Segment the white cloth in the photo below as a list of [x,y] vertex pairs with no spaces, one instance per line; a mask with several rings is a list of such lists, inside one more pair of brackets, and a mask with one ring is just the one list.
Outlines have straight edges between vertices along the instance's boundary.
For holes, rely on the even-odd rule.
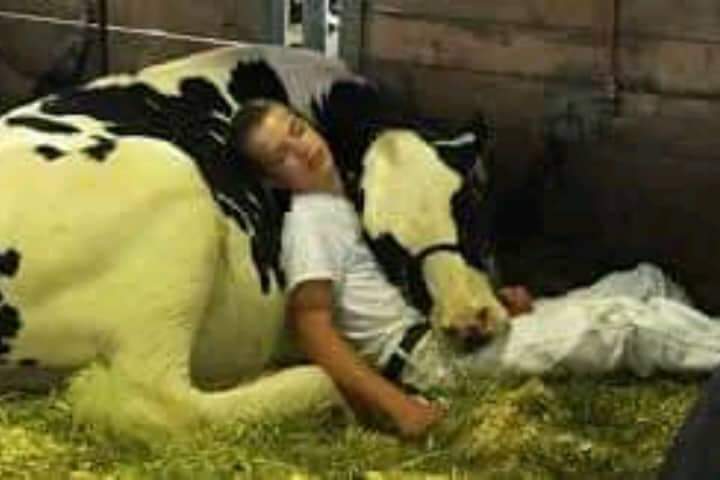
[[454,357],[439,347],[438,338],[432,338],[413,354],[414,370],[426,372],[421,388],[452,385],[454,375],[440,375],[441,367],[454,373],[473,372],[493,375],[512,374],[545,374],[556,371],[580,374],[599,374],[622,370],[630,371],[640,376],[647,376],[656,371],[683,373],[710,371],[720,363],[720,323],[690,306],[683,290],[666,277],[661,270],[651,264],[641,264],[632,270],[609,274],[591,286],[574,290],[563,296],[536,300],[533,312],[513,318],[509,332],[472,354]]
[[384,365],[399,343],[408,327],[423,320],[419,312],[407,306],[399,291],[386,280],[372,254],[363,240],[359,221],[351,203],[343,197],[324,193],[305,193],[293,195],[290,210],[284,218],[281,255],[281,263],[286,275],[288,294],[300,283],[310,280],[332,280],[336,306],[335,323],[342,335],[356,347],[361,354],[378,366]]

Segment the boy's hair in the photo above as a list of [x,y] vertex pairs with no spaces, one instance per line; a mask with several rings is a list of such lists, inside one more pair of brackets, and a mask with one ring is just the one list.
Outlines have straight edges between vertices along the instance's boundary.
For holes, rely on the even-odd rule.
[[277,107],[281,107],[286,108],[284,104],[273,100],[265,99],[254,99],[243,104],[236,114],[231,119],[230,126],[228,146],[243,158],[249,168],[260,173],[261,166],[259,160],[250,154],[248,147],[250,136],[255,129],[260,125],[272,108]]

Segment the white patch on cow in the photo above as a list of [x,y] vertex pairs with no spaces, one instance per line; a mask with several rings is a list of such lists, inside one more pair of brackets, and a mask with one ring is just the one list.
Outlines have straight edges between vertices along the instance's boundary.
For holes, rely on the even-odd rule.
[[[458,242],[448,199],[461,187],[461,178],[438,158],[436,152],[414,132],[407,130],[394,130],[382,134],[369,148],[365,157],[365,174],[362,181],[362,188],[367,198],[373,199],[371,203],[364,206],[363,219],[365,227],[372,236],[392,231],[399,242],[412,253],[416,254],[427,245]],[[414,210],[423,214],[408,218],[407,212]],[[407,209],[411,204],[414,209]]]

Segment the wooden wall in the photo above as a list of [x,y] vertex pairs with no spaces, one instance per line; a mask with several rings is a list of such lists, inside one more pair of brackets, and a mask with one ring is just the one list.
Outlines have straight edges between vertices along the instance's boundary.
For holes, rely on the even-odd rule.
[[[661,264],[688,286],[704,307],[720,313],[720,256],[714,253],[720,243],[720,218],[714,210],[720,186],[718,135],[720,128],[720,2],[714,0],[459,0],[348,0],[344,55],[353,66],[406,99],[419,114],[459,120],[482,108],[498,123],[498,169],[503,191],[501,223],[507,234],[516,234],[517,248],[509,253],[510,279],[546,288],[554,276],[559,288],[609,269],[646,259]],[[557,178],[533,185],[533,175],[550,163],[543,134],[569,111],[585,126],[608,126],[595,132],[591,142],[572,150],[566,164],[554,167]]]
[[[188,53],[214,47],[225,41],[267,42],[271,40],[271,12],[268,1],[260,0],[108,0],[110,71],[132,71],[147,65]],[[86,2],[82,0],[0,0],[0,96],[23,97],[28,95],[34,81],[62,56],[73,42],[79,42],[83,36],[83,16]],[[95,42],[86,78],[99,73],[99,48]]]
[[548,112],[552,113],[564,95],[594,93],[617,100],[617,114],[626,117],[656,116],[679,117],[716,116],[720,111],[720,5],[716,0],[506,0],[499,1],[457,0],[446,2],[427,0],[350,0],[351,8],[363,12],[351,27],[357,40],[356,52],[348,58],[360,70],[404,96],[422,113],[446,117],[464,116],[478,108],[486,109],[505,127],[519,127],[521,131],[538,127]]
[[679,2],[674,0],[621,0],[618,24],[619,33],[617,74],[626,107],[624,114],[636,116],[657,115],[677,117],[716,116],[720,111],[720,42],[720,3],[713,0],[696,0]]

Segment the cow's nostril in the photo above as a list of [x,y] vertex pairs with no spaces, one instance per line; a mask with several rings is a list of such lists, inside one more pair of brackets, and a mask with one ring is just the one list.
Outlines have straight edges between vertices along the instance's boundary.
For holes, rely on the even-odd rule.
[[487,322],[490,318],[491,314],[490,309],[489,307],[484,307],[482,308],[476,312],[476,319],[483,323]]
[[460,338],[462,333],[460,328],[453,326],[449,326],[451,327],[446,327],[442,330],[448,337],[453,338]]

